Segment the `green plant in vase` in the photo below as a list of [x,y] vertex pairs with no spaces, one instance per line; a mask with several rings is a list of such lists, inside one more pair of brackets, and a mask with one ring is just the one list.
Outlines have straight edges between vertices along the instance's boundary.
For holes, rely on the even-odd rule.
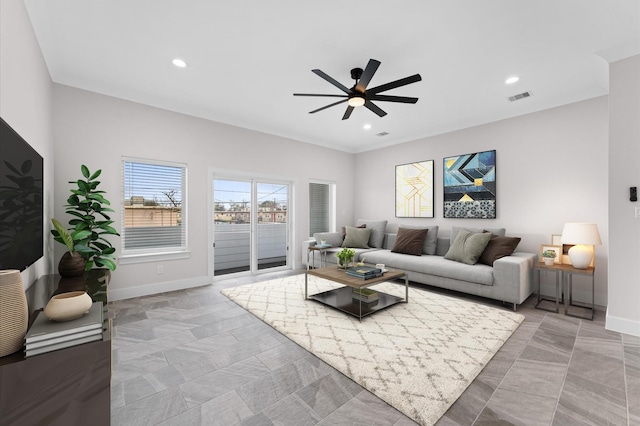
[[116,269],[115,256],[114,258],[115,249],[106,237],[110,235],[119,236],[117,230],[111,226],[113,222],[108,214],[115,211],[109,207],[110,203],[103,195],[105,191],[97,190],[100,181],[95,180],[101,175],[101,168],[92,174],[86,166],[82,164],[81,172],[84,179],[68,182],[78,186],[71,190],[71,194],[67,200],[66,213],[76,217],[68,221],[75,232],[87,231],[80,234],[85,238],[79,238],[74,247],[86,261],[85,271],[88,271],[94,267],[107,268],[111,271]]
[[352,261],[353,261],[355,254],[355,250],[348,248],[344,247],[340,252],[336,253],[336,255],[338,259],[338,265],[339,267],[344,269],[348,268]]

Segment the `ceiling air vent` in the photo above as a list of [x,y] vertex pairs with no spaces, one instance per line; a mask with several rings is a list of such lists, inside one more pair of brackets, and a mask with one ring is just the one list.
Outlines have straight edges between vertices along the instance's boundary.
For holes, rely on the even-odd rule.
[[388,132],[383,132],[385,131],[375,134],[378,136],[385,136],[389,134]]
[[526,98],[530,97],[532,93],[528,92],[524,92],[507,98],[510,102],[512,102]]

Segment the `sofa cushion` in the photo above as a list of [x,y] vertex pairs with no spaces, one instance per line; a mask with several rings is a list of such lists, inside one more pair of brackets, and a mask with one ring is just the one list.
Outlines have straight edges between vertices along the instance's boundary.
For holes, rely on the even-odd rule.
[[475,233],[490,232],[492,235],[505,236],[506,230],[505,228],[485,228],[463,227],[452,227],[450,238],[451,244],[455,241],[457,234],[460,230],[465,229],[470,232]]
[[493,266],[494,261],[506,256],[510,256],[515,250],[522,238],[516,237],[510,237],[493,235],[484,251],[483,251],[477,262],[491,266]]
[[397,253],[399,253],[420,256],[422,255],[424,242],[428,233],[428,229],[414,229],[404,228],[400,227],[398,231],[395,243],[391,251]]
[[387,220],[381,220],[377,221],[362,219],[358,219],[356,225],[366,225],[366,228],[371,229],[371,232],[368,244],[369,247],[378,248],[382,248],[384,240],[385,233],[385,229],[387,224]]
[[342,243],[342,247],[369,248],[369,245],[368,245],[372,229],[368,228],[359,228],[348,226],[346,228],[346,234],[343,242]]
[[335,247],[341,247],[343,240],[343,236],[338,232],[322,232],[318,233],[314,233],[314,237],[318,245],[322,241],[320,240],[325,239],[327,244],[329,244]]
[[383,250],[372,250],[361,256],[366,258],[368,264],[384,263],[386,267],[397,269],[407,272],[410,280],[413,280],[412,276],[416,273],[444,278],[489,286],[493,286],[494,274],[494,268],[483,264],[470,265],[445,259],[441,256],[408,256],[404,254],[394,253],[387,249]]
[[491,233],[485,232],[474,233],[462,228],[457,233],[456,239],[453,242],[444,257],[446,259],[473,265],[477,263],[478,259],[485,249],[493,235]]

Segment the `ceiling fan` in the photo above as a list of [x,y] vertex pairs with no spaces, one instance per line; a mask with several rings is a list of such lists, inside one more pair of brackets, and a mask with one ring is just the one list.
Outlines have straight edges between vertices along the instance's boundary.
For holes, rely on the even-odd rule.
[[415,104],[419,98],[399,96],[382,95],[378,93],[421,81],[421,76],[417,74],[372,88],[367,90],[367,86],[371,80],[381,63],[375,59],[370,59],[365,69],[355,68],[351,70],[351,78],[355,80],[355,84],[352,88],[348,88],[337,81],[319,69],[314,69],[311,71],[319,76],[344,92],[346,94],[317,94],[295,93],[294,96],[313,96],[346,98],[341,100],[309,112],[311,114],[315,113],[342,103],[347,102],[348,106],[343,116],[342,121],[349,118],[355,107],[363,105],[376,114],[381,117],[388,114],[371,101],[378,101],[408,103]]

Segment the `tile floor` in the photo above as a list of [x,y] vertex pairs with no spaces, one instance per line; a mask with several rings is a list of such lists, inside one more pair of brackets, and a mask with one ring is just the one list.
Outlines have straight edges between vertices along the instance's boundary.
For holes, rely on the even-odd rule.
[[[302,272],[289,271],[251,277],[231,278],[209,286],[115,302],[109,306],[113,321],[112,425],[296,425],[416,425],[411,420],[221,295],[219,289]],[[517,310],[527,318],[469,387],[440,420],[439,425],[640,425],[640,338],[604,330],[604,309],[597,310],[594,322],[534,309],[535,301],[532,296]],[[501,304],[481,299],[472,299],[501,308]]]

